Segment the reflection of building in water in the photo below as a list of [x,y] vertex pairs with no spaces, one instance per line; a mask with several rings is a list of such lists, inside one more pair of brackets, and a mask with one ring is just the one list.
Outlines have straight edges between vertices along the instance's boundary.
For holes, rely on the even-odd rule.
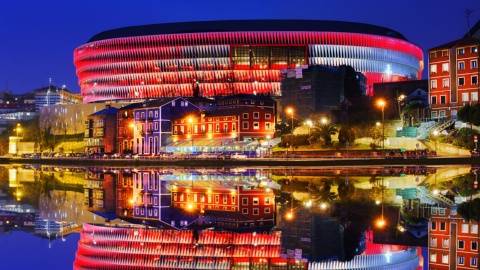
[[35,235],[48,238],[49,242],[49,248],[51,248],[51,240],[54,240],[60,238],[64,241],[66,236],[74,232],[80,232],[82,227],[81,224],[76,223],[72,222],[58,221],[48,220],[37,218],[35,221],[35,225],[34,229]]
[[88,208],[88,210],[104,218],[108,221],[116,218],[116,181],[117,175],[112,173],[103,173],[103,171],[94,171],[90,170],[86,175],[84,187],[84,194],[85,204]]
[[474,269],[478,269],[479,265],[479,243],[480,241],[478,229],[479,224],[475,221],[467,221],[458,214],[455,207],[431,207],[431,217],[429,229],[429,265],[431,269],[454,269]]
[[162,230],[143,227],[106,227],[84,224],[74,264],[74,269],[194,269],[253,269],[262,268],[281,269],[276,267],[286,266],[288,260],[280,258],[280,232],[258,233],[239,233],[222,231]]

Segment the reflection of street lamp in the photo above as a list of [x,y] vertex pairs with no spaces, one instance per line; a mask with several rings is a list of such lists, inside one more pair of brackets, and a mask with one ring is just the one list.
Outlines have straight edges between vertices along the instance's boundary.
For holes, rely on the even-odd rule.
[[382,184],[381,189],[382,193],[381,204],[381,217],[377,222],[377,227],[382,228],[383,228],[385,224],[384,213],[384,190],[383,179],[383,175],[382,178]]
[[191,117],[189,117],[188,120],[190,126],[191,126],[190,131],[191,147],[191,151],[193,155],[193,118]]
[[294,119],[293,108],[289,107],[288,109],[287,107],[287,113],[290,114],[291,114],[291,120],[292,124],[291,129],[292,135],[294,131],[294,128],[293,123]]
[[20,123],[17,123],[17,125],[15,129],[16,133],[16,155],[18,155],[19,138],[19,132],[21,131],[21,127]]
[[385,106],[386,104],[384,100],[380,99],[377,103],[380,108],[381,108],[382,114],[382,150],[384,150],[385,133],[385,129],[384,112]]
[[328,121],[327,118],[323,117],[321,120],[321,123],[324,125],[326,125]]
[[440,133],[436,130],[433,131],[433,132],[435,144],[435,155],[437,151],[437,137],[439,134]]

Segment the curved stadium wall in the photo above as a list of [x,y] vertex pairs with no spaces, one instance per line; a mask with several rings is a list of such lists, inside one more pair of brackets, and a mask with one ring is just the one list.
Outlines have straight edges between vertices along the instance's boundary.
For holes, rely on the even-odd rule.
[[349,65],[367,77],[367,92],[371,93],[373,83],[402,80],[406,75],[415,75],[420,78],[423,67],[423,54],[421,49],[408,41],[399,33],[383,27],[354,23],[322,21],[220,21],[216,22],[179,23],[144,26],[117,29],[103,32],[95,36],[87,43],[75,49],[74,60],[84,103],[108,101],[129,101],[170,96],[192,96],[196,88],[203,97],[240,94],[268,93],[274,96],[280,96],[281,75],[279,70],[309,65],[326,65],[330,66]]

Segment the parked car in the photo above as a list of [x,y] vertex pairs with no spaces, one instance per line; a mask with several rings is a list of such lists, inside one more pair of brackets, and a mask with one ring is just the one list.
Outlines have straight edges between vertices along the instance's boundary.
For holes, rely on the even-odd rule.
[[231,155],[231,159],[247,159],[247,156],[244,154],[239,153],[235,153]]
[[203,153],[199,155],[196,157],[199,159],[217,159],[217,155],[216,154],[208,153]]
[[478,149],[473,149],[475,150],[470,150],[471,157],[479,157],[480,155],[480,150]]

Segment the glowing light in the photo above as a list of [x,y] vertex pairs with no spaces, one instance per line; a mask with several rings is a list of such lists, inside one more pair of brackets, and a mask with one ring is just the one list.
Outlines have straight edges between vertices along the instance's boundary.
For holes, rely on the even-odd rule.
[[327,208],[327,204],[325,203],[321,203],[321,205],[320,206],[322,210],[323,208],[323,210]]
[[287,217],[285,218],[289,220],[293,219],[293,211],[291,211],[287,213],[285,217]]

